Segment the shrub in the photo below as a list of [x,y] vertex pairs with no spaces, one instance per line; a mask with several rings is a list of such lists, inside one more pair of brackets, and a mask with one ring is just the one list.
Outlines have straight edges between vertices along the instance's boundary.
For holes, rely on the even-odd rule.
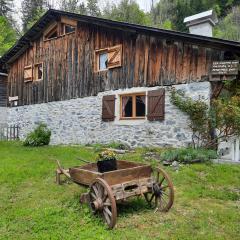
[[46,124],[39,124],[35,130],[33,132],[29,133],[25,140],[23,144],[25,146],[39,146],[48,145],[50,141],[51,133],[51,131],[47,128]]
[[126,144],[119,142],[113,142],[108,144],[105,146],[111,148],[115,149],[124,150],[128,150],[129,148]]
[[186,148],[183,148],[179,149],[172,149],[164,151],[160,156],[161,160],[164,160],[169,162],[178,161],[176,162],[186,163],[205,162],[210,161],[208,160],[217,158],[217,154],[216,151],[212,150],[208,150],[199,148],[200,149]]

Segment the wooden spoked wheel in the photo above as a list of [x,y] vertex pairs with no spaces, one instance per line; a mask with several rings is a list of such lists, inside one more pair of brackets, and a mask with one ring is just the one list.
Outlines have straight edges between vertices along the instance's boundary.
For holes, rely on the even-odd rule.
[[174,200],[174,191],[173,184],[167,173],[163,170],[159,168],[155,168],[157,169],[154,169],[152,174],[153,182],[152,188],[150,192],[144,194],[146,200],[149,204],[150,206],[154,207],[157,211],[166,212],[172,207]]
[[110,187],[105,180],[101,179],[102,178],[97,178],[93,183],[90,188],[89,197],[90,208],[91,208],[94,214],[100,214],[110,229],[111,229],[115,226],[117,217],[117,211],[116,202],[114,196]]

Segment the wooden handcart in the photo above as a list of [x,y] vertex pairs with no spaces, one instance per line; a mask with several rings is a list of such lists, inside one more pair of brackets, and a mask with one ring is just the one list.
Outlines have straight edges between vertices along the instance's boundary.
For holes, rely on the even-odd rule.
[[83,166],[79,166],[66,169],[62,168],[59,163],[56,173],[56,182],[60,185],[60,177],[62,173],[76,183],[90,188],[89,192],[81,196],[81,202],[87,202],[94,214],[100,214],[110,229],[111,229],[115,226],[117,218],[117,210],[116,203],[125,200],[130,197],[137,196],[144,196],[147,202],[158,211],[167,212],[172,207],[174,199],[174,191],[172,182],[166,172],[159,168],[154,169],[150,166],[145,164],[137,163],[126,161],[117,161],[117,170],[102,173],[98,172],[97,163],[90,163]]

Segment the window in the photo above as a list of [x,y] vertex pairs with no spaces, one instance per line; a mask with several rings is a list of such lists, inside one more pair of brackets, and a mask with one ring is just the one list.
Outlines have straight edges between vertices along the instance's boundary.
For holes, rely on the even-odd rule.
[[96,72],[104,71],[113,68],[120,67],[122,64],[122,45],[118,45],[113,47],[97,50],[95,50],[95,65],[94,67]]
[[131,118],[134,119],[141,118],[145,118],[146,112],[146,98],[145,93],[138,93],[136,94],[121,95],[120,97],[120,101],[121,107],[120,106],[121,111],[120,115],[120,119],[127,119]]
[[104,53],[100,53],[99,56],[99,71],[105,70],[107,69],[108,61],[108,57],[107,52],[102,52]]
[[38,63],[40,64],[35,64],[34,67],[34,80],[37,81],[42,80],[43,78],[43,63]]
[[64,33],[66,34],[75,32],[75,27],[70,25],[64,25]]
[[50,40],[54,38],[57,38],[58,36],[57,26],[55,23],[52,27],[47,30],[44,36],[44,40]]
[[28,65],[30,66],[25,66],[24,69],[24,82],[27,82],[32,81],[33,78],[33,74],[32,65]]

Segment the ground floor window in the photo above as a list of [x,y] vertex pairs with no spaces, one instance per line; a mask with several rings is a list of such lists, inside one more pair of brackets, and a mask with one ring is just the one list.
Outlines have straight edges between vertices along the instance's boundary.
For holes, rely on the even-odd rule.
[[135,93],[137,94],[133,94],[121,95],[120,98],[120,113],[121,119],[139,119],[143,118],[144,119],[146,115],[146,94],[144,93]]

